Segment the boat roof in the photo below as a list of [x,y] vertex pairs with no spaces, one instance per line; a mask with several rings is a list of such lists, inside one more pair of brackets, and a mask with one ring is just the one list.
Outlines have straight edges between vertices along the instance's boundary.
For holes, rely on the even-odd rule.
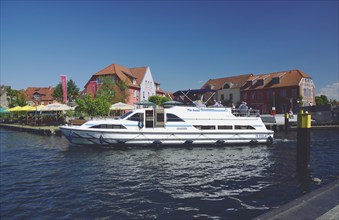
[[191,89],[187,90],[179,90],[172,94],[175,96],[178,96],[184,94],[186,95],[191,94],[204,94],[208,92],[212,92],[212,93],[217,91],[218,90],[204,89]]

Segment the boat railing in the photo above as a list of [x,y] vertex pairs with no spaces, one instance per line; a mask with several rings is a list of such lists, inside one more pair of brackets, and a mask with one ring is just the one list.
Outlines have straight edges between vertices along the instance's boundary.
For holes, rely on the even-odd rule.
[[238,117],[259,117],[260,115],[260,111],[257,109],[253,109],[249,108],[251,109],[232,109],[232,114]]

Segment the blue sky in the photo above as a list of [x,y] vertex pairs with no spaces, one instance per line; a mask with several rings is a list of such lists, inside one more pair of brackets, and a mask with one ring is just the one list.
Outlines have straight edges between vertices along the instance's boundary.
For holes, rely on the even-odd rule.
[[9,85],[16,89],[25,89],[30,86],[39,87],[55,86],[59,83],[61,74],[67,75],[69,79],[73,79],[81,90],[92,74],[113,63],[129,67],[149,66],[155,79],[165,91],[175,91],[180,89],[199,88],[209,79],[250,73],[259,74],[295,69],[299,69],[309,74],[315,82],[317,95],[324,94],[338,100],[338,59],[338,1],[316,1],[311,1],[100,1],[1,1],[1,84]]

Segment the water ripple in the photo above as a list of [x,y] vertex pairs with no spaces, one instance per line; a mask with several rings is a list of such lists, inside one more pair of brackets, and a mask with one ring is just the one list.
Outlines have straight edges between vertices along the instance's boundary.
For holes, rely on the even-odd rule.
[[[1,219],[43,219],[47,218],[62,219],[90,219],[94,218],[111,219],[193,219],[250,219],[299,196],[304,190],[295,177],[295,164],[296,142],[292,134],[280,137],[273,146],[238,146],[179,148],[175,147],[153,148],[140,148],[136,147],[107,149],[92,147],[78,147],[70,146],[65,138],[40,136],[19,132],[10,132],[1,128],[0,133],[1,154],[0,181]],[[329,182],[333,176],[338,176],[337,144],[339,140],[337,134],[319,132],[312,134],[312,175],[322,176],[324,182]],[[309,189],[319,187],[310,184]]]

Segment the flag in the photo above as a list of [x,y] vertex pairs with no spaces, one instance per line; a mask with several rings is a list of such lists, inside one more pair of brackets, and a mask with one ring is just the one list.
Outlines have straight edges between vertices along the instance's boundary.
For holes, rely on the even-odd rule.
[[66,75],[61,75],[62,90],[63,92],[63,99],[64,103],[67,103],[67,79]]

